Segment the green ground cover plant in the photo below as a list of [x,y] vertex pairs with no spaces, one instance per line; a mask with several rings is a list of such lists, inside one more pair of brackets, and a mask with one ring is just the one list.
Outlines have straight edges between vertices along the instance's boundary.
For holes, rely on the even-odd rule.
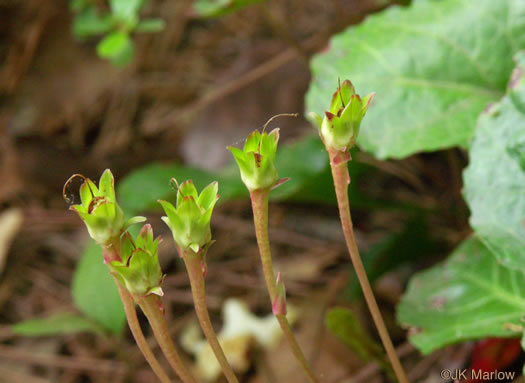
[[97,53],[101,58],[109,60],[113,64],[118,67],[126,66],[135,56],[135,46],[132,37],[132,33],[152,33],[161,31],[164,27],[164,21],[159,18],[148,18],[144,19],[140,17],[140,11],[146,4],[147,0],[109,0],[109,9],[103,9],[94,2],[87,0],[71,0],[70,5],[71,10],[76,15],[72,26],[75,37],[82,40],[96,36],[103,36],[96,46]]

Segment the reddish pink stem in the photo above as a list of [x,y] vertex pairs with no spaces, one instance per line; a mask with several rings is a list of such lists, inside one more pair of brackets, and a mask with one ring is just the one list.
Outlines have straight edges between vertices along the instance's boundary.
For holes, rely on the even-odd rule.
[[329,154],[331,167],[337,199],[339,210],[341,223],[349,254],[362,289],[368,307],[380,337],[399,383],[408,383],[408,379],[398,357],[378,306],[364,267],[359,252],[353,231],[348,194],[348,186],[350,182],[347,163],[350,158],[347,153],[343,153],[331,148],[327,148]]
[[[272,306],[277,294],[277,288],[276,281],[273,269],[268,232],[268,204],[269,190],[257,190],[250,193],[251,197],[255,229],[265,281]],[[302,367],[309,380],[313,383],[318,383],[318,379],[306,359],[290,327],[290,325],[285,315],[275,315],[294,355]]]

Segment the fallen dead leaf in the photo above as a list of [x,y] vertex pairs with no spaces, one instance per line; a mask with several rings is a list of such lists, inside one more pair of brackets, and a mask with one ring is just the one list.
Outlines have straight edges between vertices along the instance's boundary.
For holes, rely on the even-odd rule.
[[10,245],[14,237],[20,229],[23,221],[23,215],[20,209],[15,208],[11,208],[3,212],[0,216],[0,276],[3,271],[5,266]]

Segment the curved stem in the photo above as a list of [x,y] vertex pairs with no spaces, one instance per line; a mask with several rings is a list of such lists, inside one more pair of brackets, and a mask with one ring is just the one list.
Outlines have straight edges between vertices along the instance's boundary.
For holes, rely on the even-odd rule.
[[[268,234],[268,204],[269,190],[255,190],[250,193],[252,204],[256,236],[259,249],[264,277],[272,305],[277,292],[277,287],[274,273],[272,263],[269,239]],[[310,381],[314,383],[318,382],[317,378],[310,366],[297,342],[285,315],[276,315],[280,325],[294,355],[304,370]]]
[[150,295],[146,296],[134,296],[135,301],[138,303],[148,320],[155,336],[166,358],[175,372],[184,383],[196,383],[195,379],[186,367],[179,354],[170,336],[168,328],[162,311],[160,298],[155,295]]
[[348,251],[370,312],[382,342],[397,378],[400,383],[408,383],[408,378],[404,370],[396,353],[391,339],[378,306],[360,256],[358,248],[354,237],[353,226],[350,214],[350,209],[348,195],[348,185],[350,180],[347,163],[347,159],[341,160],[343,154],[331,148],[327,148],[330,158],[330,162],[338,204],[341,223]]
[[[149,346],[146,340],[139,323],[135,308],[135,304],[131,295],[119,282],[116,278],[112,275],[118,290],[125,312],[129,327],[137,345],[148,363],[156,375],[162,383],[171,383],[170,379],[162,367]],[[111,260],[120,259],[119,248],[119,241],[113,241],[113,245],[108,247],[103,247],[103,255],[107,262],[110,272],[112,268],[109,263]]]
[[133,299],[129,292],[114,278],[122,301],[123,303],[129,327],[136,342],[144,357],[156,375],[162,383],[171,383],[170,379],[164,370],[160,365],[157,359],[153,353],[146,340],[143,333],[137,316]]
[[186,252],[183,257],[189,276],[194,304],[195,310],[203,332],[219,363],[225,376],[229,383],[238,383],[238,380],[228,361],[218,340],[215,332],[212,326],[207,308],[205,292],[205,284],[201,260],[201,256],[194,253]]

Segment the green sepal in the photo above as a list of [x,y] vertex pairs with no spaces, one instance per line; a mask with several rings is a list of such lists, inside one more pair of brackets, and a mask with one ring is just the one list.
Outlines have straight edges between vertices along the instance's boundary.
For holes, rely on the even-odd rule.
[[[93,198],[93,194],[94,192],[90,187],[88,182],[84,182],[81,186],[80,189],[81,207],[85,208],[87,210]],[[74,209],[78,211],[75,206],[79,206],[77,205],[72,205],[76,208]]]
[[180,205],[184,199],[184,197],[191,197],[195,200],[199,199],[198,198],[198,193],[192,181],[191,180],[187,180],[179,185],[177,193],[177,207],[178,209]]
[[189,246],[189,247],[193,252],[198,253],[200,248],[198,244],[196,243],[191,243]]
[[158,258],[158,245],[160,238],[153,239],[153,232],[151,226],[148,224],[143,226],[135,241],[128,232],[123,235],[121,241],[121,260],[111,262],[113,273],[124,287],[131,293],[143,296],[152,294],[163,295],[161,287],[163,277]]
[[142,216],[135,216],[125,221],[123,228],[123,230],[127,230],[132,225],[144,222],[148,219],[147,218]]
[[355,89],[353,85],[349,80],[345,80],[336,91],[332,96],[331,104],[329,109],[330,113],[337,115],[342,108],[344,107],[343,104],[346,105],[348,104],[350,99],[355,93]]
[[227,147],[228,151],[229,149],[233,155],[236,162],[240,169],[241,173],[241,175],[244,173],[250,173],[252,168],[251,163],[248,158],[246,154],[240,149],[235,147]]
[[187,226],[191,226],[193,222],[197,221],[201,217],[201,212],[193,196],[184,196],[180,204],[177,209],[178,216],[184,217],[186,222],[185,222]]
[[217,182],[213,182],[203,189],[199,196],[194,184],[190,180],[178,185],[176,207],[166,201],[159,201],[167,215],[161,219],[170,227],[174,239],[182,255],[189,249],[194,252],[199,252],[211,243],[211,233],[210,222],[213,209],[218,198],[218,186]]
[[241,178],[248,190],[252,191],[262,189],[271,189],[278,181],[278,174],[275,165],[276,152],[279,139],[279,129],[275,129],[269,133],[256,131],[252,132],[247,138],[242,150],[232,147],[227,147],[232,153],[239,167]]
[[106,169],[101,176],[99,182],[99,195],[103,196],[112,202],[116,201],[114,182],[113,176],[110,170]]
[[154,239],[153,231],[150,223],[143,226],[136,239],[136,244],[137,248],[143,248],[148,250],[151,254],[156,255],[158,250],[158,245],[162,239],[160,236]]
[[323,118],[314,113],[308,113],[309,120],[317,126],[321,137],[326,146],[341,151],[347,151],[354,145],[359,133],[361,122],[366,113],[375,93],[372,93],[362,98],[355,93],[355,89],[349,80],[345,80],[332,96],[330,107]]
[[[110,170],[106,169],[100,178],[98,188],[90,179],[86,179],[80,188],[80,192],[81,204],[71,205],[70,209],[76,211],[84,222],[91,237],[98,243],[102,245],[107,245],[112,241],[119,237],[125,228],[126,224],[123,211],[117,203],[115,197],[114,178]],[[136,222],[137,218],[135,216],[130,222]]]
[[203,189],[201,193],[198,198],[198,204],[203,211],[208,211],[209,209],[213,209],[218,199],[218,182],[215,181],[211,183]]
[[153,294],[160,296],[163,296],[164,294],[164,293],[161,287],[159,286],[155,287],[154,287],[149,290],[148,291],[146,295]]
[[120,248],[121,262],[126,265],[128,261],[134,251],[136,247],[136,246],[129,232],[125,232],[121,238],[120,245],[121,243]]
[[261,139],[261,135],[259,131],[256,130],[249,134],[249,135],[246,140],[244,145],[243,150],[244,153],[253,152],[257,152],[259,148],[259,143]]

